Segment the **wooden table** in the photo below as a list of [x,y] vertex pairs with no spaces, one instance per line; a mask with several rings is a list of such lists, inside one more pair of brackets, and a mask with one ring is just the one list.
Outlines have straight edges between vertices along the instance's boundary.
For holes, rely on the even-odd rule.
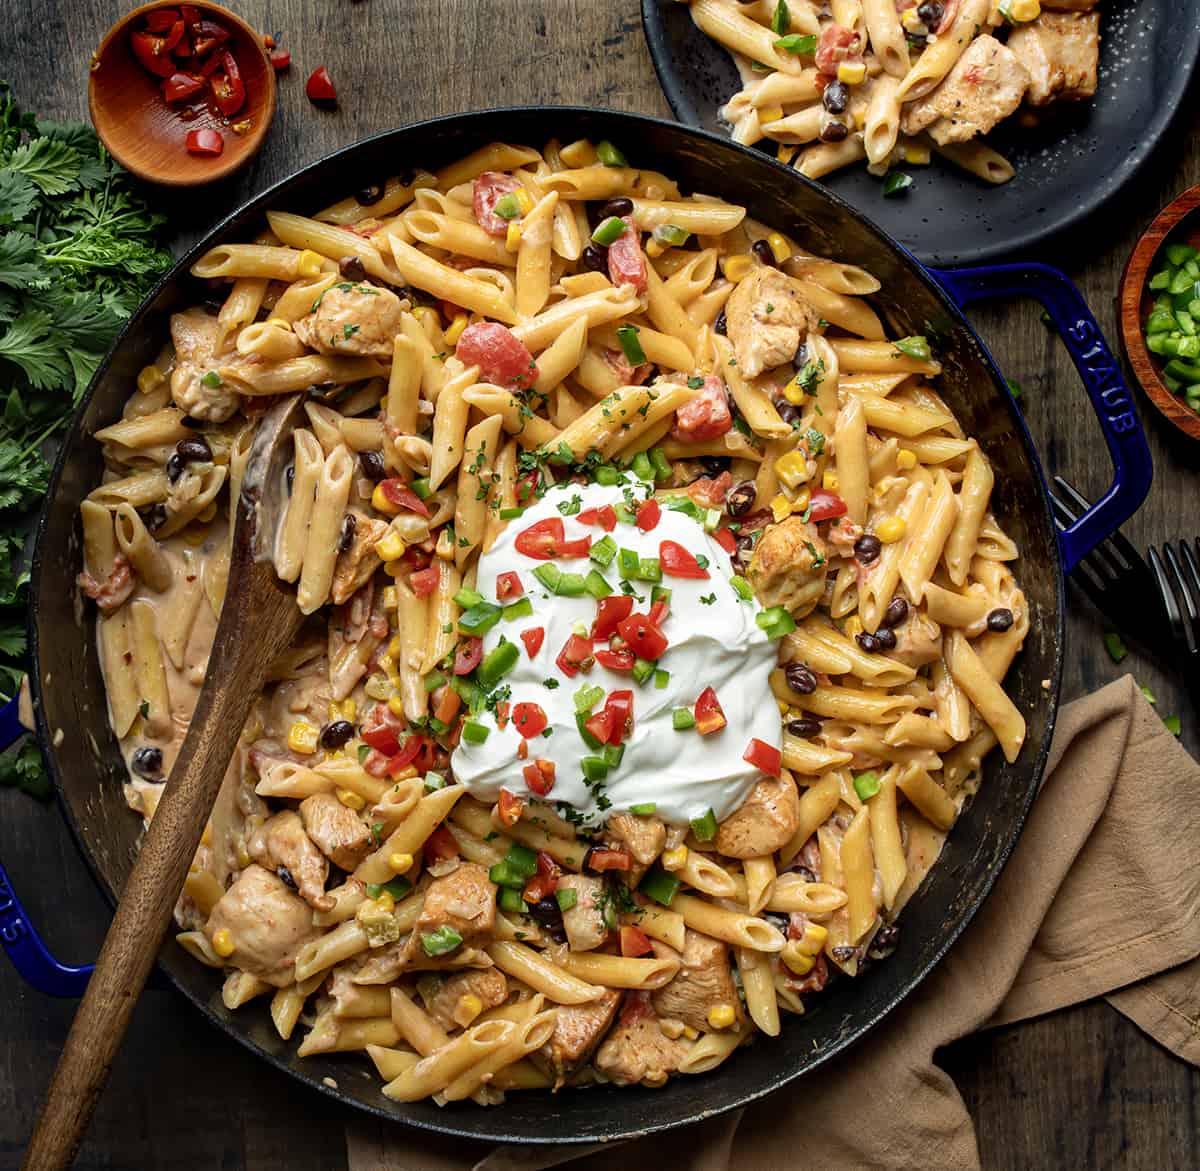
[[[266,31],[281,32],[295,64],[281,80],[277,120],[263,152],[240,176],[198,198],[170,197],[182,244],[206,229],[211,219],[295,169],[367,134],[434,115],[482,107],[543,101],[601,105],[668,116],[642,37],[637,0],[242,0],[241,13]],[[961,1042],[943,1055],[975,1118],[986,1168],[1180,1168],[1200,1166],[1200,1074],[1165,1053],[1107,1006],[1097,1003]],[[347,1164],[343,1124],[349,1113],[258,1062],[209,1025],[171,990],[145,995],[79,1161],[80,1168],[234,1168],[336,1171]],[[1062,472],[1093,497],[1108,484],[1108,459],[1072,367],[1032,304],[1015,304],[974,315],[1006,373],[1025,388],[1022,403],[1049,473]],[[82,963],[97,952],[109,915],[57,811],[10,792],[0,794],[0,849],[28,909],[62,959]],[[0,66],[25,108],[54,119],[86,117],[87,58],[109,23],[130,6],[120,0],[28,0],[7,6]],[[30,993],[7,964],[0,962],[0,1166],[15,1166],[75,1006]],[[1070,253],[1053,257],[1079,282],[1114,345],[1116,282],[1137,233],[1167,199],[1200,178],[1200,140],[1186,120],[1125,203]],[[1199,532],[1197,447],[1165,426],[1148,407],[1143,413],[1159,475],[1151,497],[1126,531],[1140,545]],[[1118,669],[1105,655],[1101,621],[1081,596],[1072,592],[1065,698],[1081,695],[1129,669],[1158,696],[1160,712],[1181,714],[1188,748],[1200,749],[1200,720],[1171,677],[1133,655]],[[320,63],[328,66],[341,96],[336,112],[317,111],[303,96],[304,79]]]

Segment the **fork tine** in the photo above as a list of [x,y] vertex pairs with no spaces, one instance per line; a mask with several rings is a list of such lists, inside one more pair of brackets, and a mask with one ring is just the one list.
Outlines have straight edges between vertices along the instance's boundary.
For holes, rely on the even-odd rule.
[[1049,495],[1056,522],[1065,527],[1074,522],[1078,516],[1061,498],[1051,491]]
[[1104,613],[1107,609],[1107,602],[1111,600],[1108,596],[1101,577],[1098,582],[1093,574],[1081,572],[1082,566],[1086,564],[1086,559],[1079,564],[1070,576],[1072,582],[1077,585],[1096,607]]
[[[1141,560],[1135,546],[1117,529],[1099,545],[1110,555],[1117,554],[1113,559],[1116,563],[1115,572],[1130,566],[1136,566]],[[1054,476],[1054,482],[1061,492],[1080,513],[1091,507],[1091,503],[1068,481],[1060,476]],[[1069,515],[1072,522],[1076,519],[1076,515],[1070,515],[1063,501],[1055,499],[1052,493],[1052,501]]]
[[[1189,544],[1185,541],[1180,541],[1180,547],[1181,557],[1184,568],[1184,579],[1188,587],[1187,591],[1190,598],[1196,600],[1200,605],[1200,568]],[[1200,647],[1200,625],[1194,625],[1194,633],[1196,637],[1197,646]]]
[[1151,546],[1148,550],[1150,564],[1166,613],[1172,636],[1177,641],[1182,641],[1186,646],[1186,635],[1181,613],[1157,549]]
[[1191,652],[1200,644],[1197,640],[1197,599],[1193,595],[1185,578],[1173,546],[1169,543],[1164,543],[1165,559],[1172,578],[1172,582],[1182,601],[1187,620],[1185,626],[1187,649]]
[[1061,476],[1055,475],[1054,482],[1061,492],[1073,505],[1081,513],[1091,507],[1091,502],[1086,499],[1071,483]]

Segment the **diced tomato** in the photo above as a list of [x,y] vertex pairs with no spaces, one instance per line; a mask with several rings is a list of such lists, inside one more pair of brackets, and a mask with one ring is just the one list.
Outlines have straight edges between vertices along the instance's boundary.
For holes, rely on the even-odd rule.
[[462,701],[459,693],[447,684],[433,692],[431,697],[434,717],[443,724],[450,725],[455,719],[461,707]]
[[631,651],[625,650],[615,650],[602,649],[595,651],[595,661],[601,666],[614,671],[632,671],[635,664],[635,658]]
[[306,95],[313,103],[335,103],[337,99],[336,90],[325,66],[319,66],[309,77],[306,83]]
[[518,573],[511,571],[498,574],[496,582],[496,596],[498,601],[505,601],[522,596],[525,591]]
[[378,778],[386,777],[391,758],[378,750],[371,749],[364,758],[363,767],[368,774]]
[[537,872],[539,876],[558,878],[563,873],[562,868],[553,856],[544,850],[538,850],[537,855]]
[[197,78],[187,73],[177,72],[164,80],[161,87],[164,100],[170,103],[187,99],[200,92],[203,88],[202,82]]
[[727,722],[714,689],[710,686],[705,688],[698,697],[694,711],[697,732],[701,735],[707,735],[720,730],[725,727]]
[[774,747],[757,738],[752,738],[749,743],[743,755],[743,759],[766,774],[775,777],[779,776],[782,762],[780,749]]
[[502,237],[507,233],[508,221],[495,214],[494,209],[496,203],[506,194],[512,193],[520,188],[520,182],[509,175],[494,171],[485,171],[475,178],[473,185],[473,204],[475,217],[479,225],[490,235]]
[[518,759],[523,760],[527,759],[528,753],[528,744],[524,739],[518,742],[516,750],[516,755]]
[[223,152],[224,140],[220,132],[210,128],[189,131],[185,140],[186,150],[190,153],[199,155],[218,156]]
[[592,847],[587,853],[584,860],[584,868],[599,873],[611,870],[622,871],[629,871],[632,867],[632,857],[630,853],[624,850],[599,847]]
[[815,64],[820,73],[829,76],[836,76],[838,64],[848,60],[857,50],[859,37],[855,30],[833,23],[827,23],[822,30],[815,56]]
[[642,532],[650,532],[657,526],[661,518],[661,507],[656,499],[650,497],[640,504],[636,513],[636,525]]
[[182,4],[180,7],[180,15],[191,30],[200,19],[199,9],[196,6],[188,4]]
[[495,706],[495,715],[498,728],[502,730],[506,727],[509,719],[510,704],[507,702],[498,702]]
[[615,690],[609,694],[604,710],[612,719],[612,728],[607,742],[612,745],[617,745],[633,733],[633,692],[629,690]]
[[168,31],[176,22],[182,20],[179,10],[171,8],[163,8],[154,10],[146,14],[145,21],[146,27],[150,32],[161,33]]
[[553,894],[558,885],[557,878],[552,876],[544,876],[539,874],[529,880],[523,889],[522,898],[527,904],[535,904]]
[[667,639],[656,625],[650,622],[648,616],[632,614],[618,624],[619,634],[637,657],[652,661],[659,659],[666,650],[669,644]]
[[724,507],[727,495],[733,481],[730,472],[724,470],[715,478],[701,477],[689,484],[686,490],[688,496],[701,507],[719,509]]
[[817,488],[811,494],[809,520],[815,523],[836,518],[845,515],[848,510],[846,502],[838,495],[825,489]]
[[544,627],[539,626],[523,631],[519,637],[525,646],[529,659],[535,658],[544,643],[545,635]]
[[540,735],[548,723],[548,718],[543,708],[535,702],[519,702],[512,708],[512,723],[520,735],[527,739]]
[[246,91],[236,60],[231,52],[225,50],[220,54],[221,60],[220,70],[213,73],[209,79],[209,84],[212,90],[214,103],[225,117],[232,117],[240,111],[246,101]]
[[456,649],[453,670],[455,676],[463,676],[468,674],[476,668],[481,660],[483,644],[482,639],[477,637],[468,637],[459,643]]
[[[508,827],[515,825],[520,818],[524,807],[524,800],[506,789],[501,789],[498,798],[496,808],[497,818],[503,826]],[[528,765],[525,771],[527,781],[529,771],[534,765]]]
[[549,560],[558,556],[558,549],[564,541],[564,527],[562,519],[557,517],[548,517],[529,526],[518,535],[515,542],[516,551],[535,560]]
[[131,47],[134,55],[140,64],[151,73],[161,78],[167,78],[176,72],[177,66],[167,45],[167,37],[154,35],[153,33],[139,30],[131,34]]
[[729,529],[723,528],[716,531],[713,535],[718,544],[728,553],[732,556],[737,550],[737,543],[734,534]]
[[522,772],[529,790],[539,796],[546,796],[553,788],[556,777],[556,768],[554,762],[543,758],[538,758],[533,762],[526,765]]
[[418,545],[412,545],[407,548],[400,559],[402,564],[410,571],[419,571],[427,568],[431,565],[435,543],[432,537]]
[[425,746],[426,737],[417,734],[410,734],[396,753],[392,755],[388,768],[389,774],[394,776],[416,763]]
[[614,715],[606,708],[590,716],[584,723],[584,728],[593,738],[602,744],[608,744],[613,731]]
[[410,585],[414,593],[419,597],[427,597],[436,590],[440,582],[440,571],[438,567],[432,566],[413,572],[410,576]]
[[627,230],[608,247],[607,257],[609,278],[613,285],[632,284],[639,293],[645,291],[647,286],[646,258],[640,242],[640,233],[629,215],[622,218]]
[[707,569],[701,567],[693,554],[683,546],[674,541],[665,540],[660,543],[660,561],[664,575],[687,579],[708,579],[710,575]]
[[586,509],[579,513],[577,519],[581,524],[590,525],[599,525],[607,532],[611,532],[616,528],[617,520],[614,508],[610,505],[605,505],[599,508]]
[[598,640],[606,640],[616,633],[620,622],[631,614],[633,609],[633,598],[626,595],[613,595],[599,600],[597,616],[592,628],[592,638]]
[[653,949],[650,939],[643,930],[635,926],[623,925],[620,929],[620,944],[621,954],[626,957],[633,958],[645,956],[652,953]]
[[205,57],[230,39],[231,32],[219,23],[215,21],[201,19],[191,23],[189,27],[193,40],[192,48],[194,56],[198,58]]
[[427,504],[411,490],[403,479],[393,477],[381,481],[377,487],[386,500],[395,508],[410,511],[426,518],[431,517],[431,512]]
[[287,49],[275,48],[268,53],[269,60],[273,68],[277,71],[281,71],[286,69],[290,66],[291,60],[291,54]]
[[525,344],[504,325],[494,322],[481,321],[468,326],[462,333],[455,348],[455,355],[466,366],[479,365],[482,380],[510,389],[526,389],[537,379],[539,371],[537,365]]
[[695,395],[676,410],[675,423],[670,434],[681,442],[695,443],[717,438],[729,431],[732,426],[732,415],[724,383],[714,375],[707,375]]
[[649,619],[651,624],[657,627],[661,627],[662,623],[669,613],[669,604],[665,599],[660,599],[652,604],[649,614]]
[[399,748],[399,735],[405,728],[404,722],[392,713],[385,703],[377,703],[372,708],[360,728],[359,734],[362,740],[373,748],[389,756],[395,755]]
[[525,508],[537,496],[542,487],[542,472],[536,468],[516,478],[516,497],[518,505]]
[[556,665],[566,676],[573,677],[581,671],[587,672],[595,662],[591,640],[572,633],[556,659]]
[[459,856],[459,849],[457,841],[446,825],[439,825],[424,842],[424,857],[426,865],[431,865],[441,861],[446,861]]

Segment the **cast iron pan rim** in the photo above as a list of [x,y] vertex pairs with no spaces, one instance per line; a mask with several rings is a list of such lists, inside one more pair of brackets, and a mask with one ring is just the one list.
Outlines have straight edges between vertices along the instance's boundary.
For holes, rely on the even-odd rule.
[[[1121,195],[1160,151],[1172,123],[1182,116],[1196,71],[1197,58],[1193,56],[1186,66],[1174,101],[1165,102],[1155,109],[1149,125],[1138,133],[1153,140],[1150,148],[1136,155],[1120,181],[1112,185],[1103,196],[1063,205],[1059,214],[1046,219],[1011,242],[981,243],[973,250],[969,260],[958,262],[958,266],[965,267],[1033,253],[1037,246],[1080,224],[1087,217],[1101,213]],[[705,120],[677,81],[677,67],[668,45],[663,14],[664,0],[641,0],[642,22],[650,57],[663,94],[674,116],[688,127],[702,129]]]
[[[53,500],[88,404],[115,354],[140,325],[148,308],[168,285],[181,278],[224,230],[241,217],[273,206],[278,197],[319,169],[350,160],[364,146],[420,129],[490,120],[499,115],[610,118],[634,125],[651,125],[740,152],[779,171],[794,183],[809,185],[844,212],[862,223],[884,247],[903,257],[982,356],[1034,472],[1045,522],[1054,532],[1044,474],[1025,421],[1008,393],[995,361],[960,309],[915,257],[840,197],[774,160],[705,130],[654,117],[592,107],[537,105],[452,114],[380,132],[326,155],[269,187],[221,219],[153,288],[122,330],[98,368],[76,411],[56,459],[34,537],[28,629],[34,668],[31,681],[38,734],[62,812],[92,877],[113,907],[117,898],[103,877],[65,797],[53,741],[44,713],[39,635],[34,613],[43,565],[42,542]],[[480,1141],[538,1144],[579,1143],[634,1138],[698,1122],[751,1103],[794,1081],[801,1073],[782,1070],[770,1084],[689,1117],[624,1132],[615,1118],[613,1129],[569,1136],[513,1134],[503,1130],[504,1110],[490,1109],[485,1117],[496,1120],[497,1128],[486,1135],[457,1124],[457,1114],[447,1113],[436,1122],[398,1115],[384,1106],[351,1098],[256,1044],[249,1035],[234,1029],[204,1000],[185,987],[167,970],[171,983],[215,1026],[256,1056],[291,1077],[347,1106],[420,1130]],[[805,1074],[846,1050],[879,1024],[932,971],[977,912],[1011,854],[1037,790],[1033,788],[1013,816],[1010,838],[984,879],[981,892],[923,966],[913,970],[892,997],[856,1029],[826,1049]],[[1065,591],[1059,549],[1054,545],[1054,570],[1056,599],[1054,669],[1046,701],[1050,707],[1045,735],[1036,759],[1035,775],[1044,774],[1057,713],[1063,661]]]

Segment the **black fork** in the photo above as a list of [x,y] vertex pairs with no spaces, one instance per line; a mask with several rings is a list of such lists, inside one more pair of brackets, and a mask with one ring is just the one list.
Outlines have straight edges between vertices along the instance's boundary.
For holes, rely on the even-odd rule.
[[1200,538],[1191,543],[1181,540],[1177,544],[1163,543],[1161,555],[1158,549],[1150,547],[1148,552],[1158,591],[1164,605],[1173,643],[1178,654],[1194,661],[1200,658],[1200,568],[1196,556],[1200,549]]

